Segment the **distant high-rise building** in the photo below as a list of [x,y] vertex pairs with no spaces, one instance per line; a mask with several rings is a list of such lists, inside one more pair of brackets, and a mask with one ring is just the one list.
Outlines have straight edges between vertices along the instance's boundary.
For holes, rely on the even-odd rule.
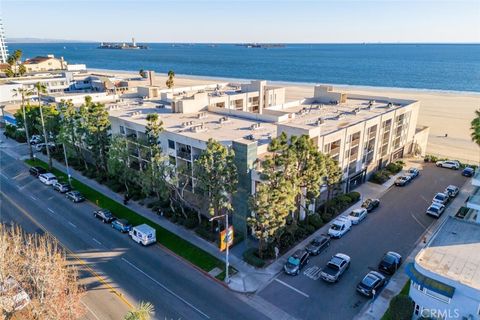
[[0,63],[7,63],[8,51],[5,40],[5,34],[4,30],[3,23],[2,19],[0,17]]

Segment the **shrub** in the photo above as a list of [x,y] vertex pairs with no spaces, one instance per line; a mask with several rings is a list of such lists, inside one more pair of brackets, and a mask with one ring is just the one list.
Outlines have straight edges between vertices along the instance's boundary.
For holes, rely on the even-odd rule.
[[[308,234],[309,235],[313,234],[318,228],[316,228],[312,225],[308,224],[310,225],[306,225],[305,228],[305,229]],[[320,216],[319,218],[321,219]]]
[[318,229],[324,225],[324,223],[321,216],[318,214],[311,214],[313,215],[309,215],[307,219],[308,219],[308,226],[312,226],[315,230]]
[[266,263],[265,261],[257,256],[257,249],[253,248],[251,248],[243,252],[242,256],[244,261],[255,267],[260,268],[264,267]]
[[190,216],[186,219],[185,220],[185,224],[184,222],[185,227],[189,229],[193,229],[198,226],[198,219],[195,217]]
[[391,319],[396,320],[410,320],[412,317],[414,311],[414,307],[412,301],[410,297],[406,295],[397,295],[391,300],[389,308],[390,308],[390,313]]
[[322,220],[326,223],[330,222],[333,218],[333,214],[327,211],[327,213],[322,213],[321,216]]
[[195,228],[195,233],[204,239],[211,242],[216,242],[218,237],[218,235],[211,232],[206,228],[202,226],[197,226],[199,227]]
[[391,173],[393,174],[397,174],[399,172],[403,169],[403,165],[397,162],[395,163],[389,163],[386,167],[385,169]]
[[356,203],[360,198],[360,193],[354,191],[347,194],[347,195],[350,199],[350,203]]
[[386,170],[382,169],[374,173],[370,176],[369,181],[374,182],[372,183],[382,184],[386,182],[389,178],[389,172]]
[[303,239],[308,236],[308,233],[305,228],[298,226],[294,233],[295,242]]
[[280,237],[279,242],[279,249],[286,249],[292,246],[295,242],[295,237],[290,232],[286,232]]

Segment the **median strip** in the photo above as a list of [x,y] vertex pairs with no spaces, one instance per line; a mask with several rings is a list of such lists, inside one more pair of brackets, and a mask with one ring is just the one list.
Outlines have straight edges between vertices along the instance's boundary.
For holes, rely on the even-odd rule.
[[[117,202],[94,189],[72,178],[72,187],[80,192],[90,201],[100,207],[110,210],[117,218],[124,218],[130,221],[133,225],[148,224],[156,230],[157,242],[168,249],[175,254],[183,258],[207,273],[215,268],[224,269],[226,265],[220,260],[194,245],[150,220]],[[44,162],[38,159],[34,161],[29,159],[24,161],[29,165],[34,166],[40,166],[47,169],[48,165]],[[67,180],[66,174],[56,168],[52,168],[51,172],[61,179]],[[221,273],[216,278],[220,280],[224,279],[225,274]]]

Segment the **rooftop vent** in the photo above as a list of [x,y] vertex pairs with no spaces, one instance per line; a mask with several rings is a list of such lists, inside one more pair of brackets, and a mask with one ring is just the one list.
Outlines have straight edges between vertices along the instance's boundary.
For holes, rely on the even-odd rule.
[[133,117],[137,117],[141,115],[143,113],[140,111],[135,111],[131,113],[132,118]]
[[320,126],[324,124],[325,122],[325,120],[321,117],[317,119],[316,124],[318,126]]
[[207,113],[205,112],[199,112],[197,116],[198,119],[203,119],[207,117]]
[[255,141],[255,139],[253,135],[254,134],[250,134],[244,137],[246,140]]
[[389,109],[393,107],[393,103],[389,102],[386,107]]
[[252,124],[250,127],[251,130],[256,130],[261,128],[261,123],[254,123],[256,124]]
[[368,107],[372,107],[375,103],[375,100],[370,100],[368,105],[370,106]]
[[353,109],[352,112],[355,116],[356,115],[360,112],[360,107],[357,107]]
[[207,131],[207,129],[204,124],[205,123],[203,123],[195,125],[190,128],[191,131],[196,133],[203,132]]
[[219,120],[220,125],[221,124],[225,123],[230,122],[230,120],[228,116],[223,116],[225,117],[221,117]]
[[182,125],[182,127],[189,127],[193,125],[195,123],[192,121],[186,121],[188,122],[183,122]]
[[157,107],[155,108],[164,109],[165,107],[165,105],[163,104],[159,104],[155,106]]

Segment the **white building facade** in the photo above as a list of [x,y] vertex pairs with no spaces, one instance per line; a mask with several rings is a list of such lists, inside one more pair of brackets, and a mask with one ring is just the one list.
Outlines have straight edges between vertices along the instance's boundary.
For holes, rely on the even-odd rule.
[[8,53],[8,51],[5,38],[5,33],[3,23],[3,21],[0,17],[0,63],[4,64],[7,63]]

